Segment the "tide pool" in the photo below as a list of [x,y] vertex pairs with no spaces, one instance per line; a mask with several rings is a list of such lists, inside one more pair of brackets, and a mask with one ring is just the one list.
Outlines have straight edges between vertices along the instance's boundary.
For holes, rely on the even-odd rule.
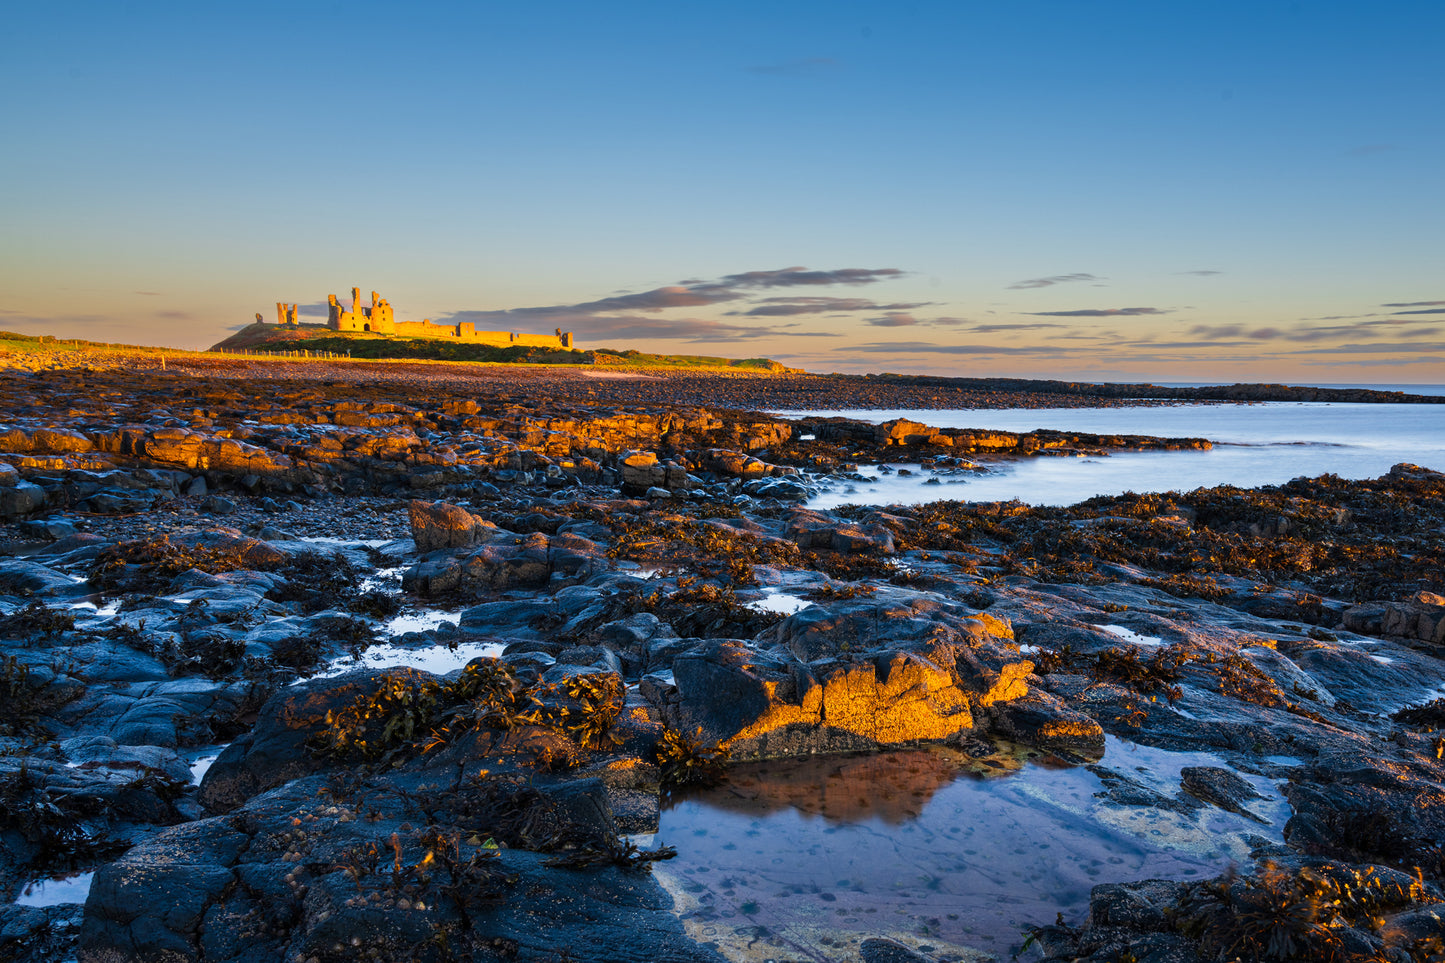
[[[1006,746],[976,758],[944,747],[860,756],[840,756],[734,766],[723,786],[681,797],[663,811],[654,843],[676,846],[678,857],[655,865],[656,876],[673,895],[690,936],[717,943],[729,960],[855,959],[863,939],[889,938],[935,958],[1009,958],[1031,926],[1053,922],[1057,911],[1074,923],[1087,913],[1089,892],[1094,885],[1154,877],[1206,880],[1233,864],[1248,864],[1253,843],[1279,841],[1289,810],[1275,781],[1247,772],[1242,775],[1263,796],[1252,808],[1263,823],[1193,801],[1179,789],[1183,766],[1232,766],[1214,753],[1155,750],[1111,737],[1099,766],[1072,766],[1034,750]],[[1168,808],[1120,804],[1101,798],[1121,779],[1178,801]]]

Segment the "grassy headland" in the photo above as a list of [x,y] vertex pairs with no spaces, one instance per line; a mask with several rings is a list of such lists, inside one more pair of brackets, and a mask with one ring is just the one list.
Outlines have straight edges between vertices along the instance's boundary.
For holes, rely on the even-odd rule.
[[650,354],[634,350],[591,349],[583,350],[520,346],[501,347],[433,339],[336,332],[320,326],[283,327],[265,324],[253,324],[212,347],[211,351],[259,353],[310,351],[370,360],[430,360],[454,362],[569,365],[679,369],[720,368],[786,372],[787,368],[767,358],[733,359],[707,356]]

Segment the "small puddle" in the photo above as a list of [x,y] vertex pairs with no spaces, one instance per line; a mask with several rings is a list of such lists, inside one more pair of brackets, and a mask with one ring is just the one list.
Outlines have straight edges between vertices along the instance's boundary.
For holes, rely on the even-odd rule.
[[1096,626],[1100,630],[1105,631],[1133,644],[1152,647],[1163,645],[1162,638],[1151,636],[1145,636],[1123,626],[1110,624]]
[[[1247,803],[1247,807],[1275,827],[1274,837],[1278,837],[1291,812],[1277,786],[1268,778],[1237,770],[1217,754],[1203,751],[1169,751],[1126,741],[1106,734],[1106,754],[1100,764],[1110,769],[1125,773],[1140,783],[1167,795],[1179,795],[1181,771],[1186,767],[1210,766],[1228,769],[1237,773],[1264,797]],[[1205,815],[1221,811],[1206,808]],[[1275,758],[1290,759],[1295,757],[1266,757],[1265,761]]]
[[192,780],[192,785],[199,786],[210,767],[229,744],[225,744],[212,747],[208,750],[204,750],[205,754],[196,757],[190,764],[190,769]]
[[[1287,808],[1270,780],[1245,776],[1270,798],[1251,804],[1270,826],[1208,806],[1181,813],[1096,799],[1104,783],[1093,773],[1023,747],[1008,747],[981,759],[944,746],[864,756],[816,757],[735,766],[722,787],[678,798],[663,813],[653,843],[676,846],[679,856],[654,867],[692,938],[715,942],[728,960],[858,960],[863,939],[891,938],[935,958],[1003,958],[1019,948],[1029,927],[1053,922],[1059,910],[1073,923],[1087,913],[1089,892],[1094,885],[1151,878],[1206,879],[1249,857],[1248,834],[1280,840]],[[1138,767],[1155,770],[1148,781],[1168,796],[1180,796],[1178,773],[1184,765],[1226,765],[1208,753],[1168,753],[1110,739],[1103,764],[1145,782]]]
[[746,603],[746,607],[755,611],[791,615],[812,604],[812,602],[799,596],[781,590],[769,588],[763,598]]
[[409,648],[388,643],[370,646],[357,659],[348,655],[331,662],[327,668],[309,678],[329,678],[359,669],[381,669],[401,667],[415,668],[439,675],[460,669],[477,657],[499,657],[505,644],[494,642],[465,642],[450,646],[444,644],[420,648]]
[[68,607],[78,616],[87,616],[100,619],[108,619],[118,614],[120,609],[120,600],[115,600],[100,605],[91,601],[86,601],[73,604]]
[[15,901],[15,906],[50,907],[68,904],[85,903],[94,875],[94,871],[68,876],[31,881],[23,887],[20,895]]
[[391,594],[399,594],[401,590],[401,577],[407,566],[397,566],[377,570],[372,574],[361,579],[358,588],[361,593],[376,591],[385,592]]
[[1445,697],[1445,684],[1426,691],[1422,694],[1404,701],[1393,700],[1376,709],[1375,714],[1381,716],[1389,716],[1405,708],[1426,706],[1435,701]]
[[389,636],[397,636],[412,632],[421,632],[433,630],[445,624],[456,626],[460,624],[461,612],[452,613],[436,610],[425,610],[417,612],[401,614],[390,619],[382,626],[382,631]]
[[629,575],[645,580],[666,578],[677,574],[686,567],[674,564],[660,565],[654,565],[625,561],[621,561],[615,564],[615,570],[620,574]]
[[344,547],[379,548],[390,543],[394,539],[343,539],[328,537],[302,537],[296,541],[314,544]]

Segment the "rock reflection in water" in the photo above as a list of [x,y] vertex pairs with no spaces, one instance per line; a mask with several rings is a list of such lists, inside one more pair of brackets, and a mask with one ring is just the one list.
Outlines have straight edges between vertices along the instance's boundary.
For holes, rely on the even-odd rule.
[[716,943],[729,960],[858,960],[863,939],[890,938],[936,959],[1005,958],[1020,945],[1027,926],[1051,922],[1059,910],[1076,919],[1086,911],[1089,891],[1094,885],[1152,877],[1207,878],[1248,853],[1242,837],[1263,827],[1215,809],[1193,815],[1131,807],[1095,798],[1102,785],[1097,775],[1024,750],[1007,749],[976,758],[954,749],[934,748],[861,757],[819,758],[733,767],[727,785],[677,799],[662,813],[656,843],[676,846],[680,855],[655,869],[693,938]]
[[894,826],[919,817],[936,792],[969,771],[981,777],[1016,771],[1024,765],[1021,753],[997,752],[976,759],[955,750],[941,747],[926,751],[850,756],[818,756],[791,761],[786,765],[773,763],[747,764],[731,767],[727,784],[705,794],[705,805],[743,815],[762,816],[788,808],[835,823],[855,823],[873,819]]

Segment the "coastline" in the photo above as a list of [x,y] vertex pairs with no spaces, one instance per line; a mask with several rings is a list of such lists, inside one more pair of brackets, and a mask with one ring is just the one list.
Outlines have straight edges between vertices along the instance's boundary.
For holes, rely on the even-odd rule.
[[[928,961],[970,948],[962,931],[923,942],[894,929],[818,931],[705,935],[717,912],[700,903],[682,914],[644,867],[667,854],[627,848],[620,837],[655,832],[663,787],[710,774],[715,764],[939,746],[961,759],[1003,759],[1018,745],[1091,778],[1113,814],[1255,812],[1247,778],[1271,781],[1292,808],[1287,824],[1231,837],[1258,867],[1207,881],[1108,879],[1059,927],[1037,919],[1042,956],[1102,959],[1126,948],[1203,960],[1211,941],[1249,937],[1245,902],[1326,899],[1352,879],[1379,895],[1366,908],[1340,910],[1329,937],[1412,952],[1440,935],[1428,921],[1445,875],[1432,844],[1445,834],[1437,693],[1445,691],[1444,474],[1404,465],[1375,480],[1303,479],[1272,488],[1101,498],[1060,509],[953,502],[812,512],[799,506],[806,475],[909,454],[961,459],[1207,445],[1206,440],[938,430],[914,422],[788,421],[754,412],[847,397],[879,407],[1095,406],[1096,396],[987,386],[773,375],[669,373],[652,380],[593,379],[580,372],[410,363],[169,360],[166,369],[2,372],[0,634],[13,685],[0,772],[12,810],[3,880],[10,891],[66,865],[96,873],[85,905],[11,906],[3,919],[36,961],[66,951],[89,963],[110,959],[354,958],[352,934],[393,958],[426,958],[435,933],[472,951],[538,960],[563,948],[589,959],[741,960],[744,949]],[[449,615],[393,642],[412,651],[493,646],[502,658],[442,678],[412,669],[319,673],[373,643],[397,613]],[[1108,739],[1218,758],[1151,789],[1107,754]],[[186,755],[226,743],[196,786]],[[807,603],[788,615],[754,605],[780,593]]]

